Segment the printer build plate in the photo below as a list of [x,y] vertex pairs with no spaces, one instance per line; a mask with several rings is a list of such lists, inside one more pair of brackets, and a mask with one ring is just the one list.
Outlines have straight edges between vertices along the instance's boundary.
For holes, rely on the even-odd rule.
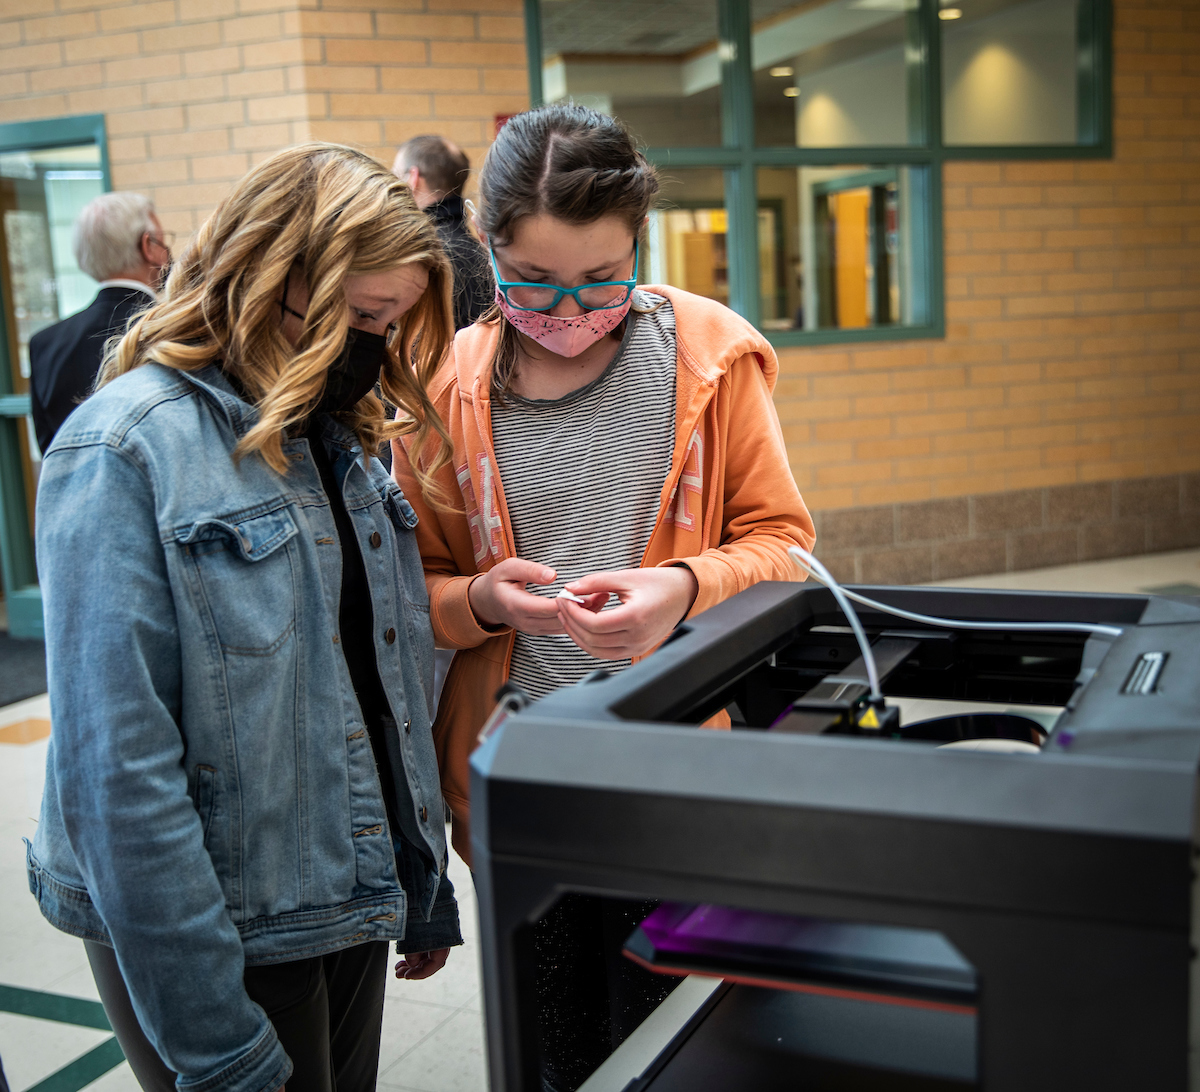
[[671,1041],[645,1073],[629,1082],[625,1092],[737,1092],[749,1088],[764,1092],[962,1092],[977,1086],[976,1018],[972,1015],[735,984],[718,989]]

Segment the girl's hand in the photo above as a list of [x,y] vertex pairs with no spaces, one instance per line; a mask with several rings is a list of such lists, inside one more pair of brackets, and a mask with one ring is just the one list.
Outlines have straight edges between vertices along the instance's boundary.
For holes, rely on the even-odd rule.
[[438,950],[425,952],[407,953],[395,966],[395,974],[398,979],[417,980],[426,979],[436,973],[446,964],[450,949],[445,948]]
[[523,633],[534,635],[561,634],[565,632],[554,599],[535,595],[525,590],[526,584],[549,584],[555,580],[555,571],[542,565],[517,558],[502,561],[473,581],[468,590],[469,604],[477,619],[485,626],[509,626]]
[[[566,590],[590,600],[583,606],[566,599],[555,599],[564,630],[580,648],[599,659],[614,660],[641,656],[655,648],[687,614],[698,593],[697,578],[686,565],[595,573],[566,585]],[[609,593],[617,595],[622,605],[600,613]]]

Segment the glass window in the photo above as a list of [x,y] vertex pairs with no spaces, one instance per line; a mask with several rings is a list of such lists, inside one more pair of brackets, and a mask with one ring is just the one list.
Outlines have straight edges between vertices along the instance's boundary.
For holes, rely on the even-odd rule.
[[728,219],[725,203],[723,173],[713,169],[686,169],[664,172],[658,207],[651,212],[642,275],[649,283],[670,285],[729,304],[730,295],[727,247]]
[[[105,190],[98,146],[92,144],[0,153],[0,253],[2,257],[4,318],[17,354],[11,361],[11,391],[27,392],[30,372],[28,345],[35,332],[85,307],[95,295],[96,283],[79,269],[74,256],[71,237],[74,222],[83,205]],[[31,498],[40,462],[40,452],[33,435],[32,420],[29,416],[21,447]]]
[[808,166],[788,169],[764,168],[758,171],[758,206],[761,325],[766,329],[821,331],[921,325],[928,321],[924,280],[919,269],[926,229],[922,212],[928,172],[924,167]]
[[41,460],[29,412],[29,341],[39,330],[85,307],[95,295],[95,283],[78,269],[72,246],[72,227],[82,205],[107,189],[104,116],[97,114],[0,125],[0,481],[0,577],[10,636],[39,639],[45,632],[33,545],[34,501]]
[[756,138],[758,145],[794,145],[800,147],[833,147],[903,145],[922,138],[921,113],[908,68],[908,42],[918,40],[917,0],[827,0],[817,3],[788,0],[754,0],[751,6]]
[[942,336],[942,164],[957,158],[1052,158],[1111,154],[1111,16],[1107,0],[655,0],[609,0],[539,0],[526,6],[531,35],[531,83],[547,102],[572,98],[625,119],[665,175],[663,204],[652,216],[642,278],[673,284],[727,303],[783,344]]
[[716,0],[668,0],[652,3],[641,0],[612,0],[599,4],[591,0],[541,0],[542,68],[543,99],[548,102],[568,99],[620,117],[646,146],[708,146],[721,144],[721,102]]
[[1080,139],[1078,0],[942,0],[939,12],[942,37],[943,133],[947,145],[1072,145]]
[[35,332],[85,307],[94,297],[97,283],[79,269],[72,248],[72,230],[76,217],[86,203],[104,191],[98,146],[90,144],[49,149],[0,153],[0,204],[5,270],[8,276],[9,297],[4,300],[7,316],[16,332],[20,375],[29,378],[28,342]]

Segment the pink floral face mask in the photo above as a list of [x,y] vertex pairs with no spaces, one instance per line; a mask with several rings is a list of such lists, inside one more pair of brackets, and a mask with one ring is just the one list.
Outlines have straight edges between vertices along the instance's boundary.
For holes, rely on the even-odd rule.
[[[494,250],[489,239],[488,248],[497,285],[496,301],[502,313],[514,327],[551,351],[563,357],[574,357],[617,328],[629,312],[636,283],[640,242],[634,237],[632,273],[629,279],[590,283],[571,288],[536,282],[506,281],[501,277]],[[566,295],[572,296],[585,313],[568,318],[553,317],[549,313]],[[620,305],[610,306],[619,293],[623,301]],[[509,293],[519,292],[515,302],[510,302]]]
[[505,318],[516,328],[552,352],[564,357],[573,357],[617,328],[627,315],[632,304],[632,292],[621,307],[585,311],[582,315],[566,318],[558,318],[543,312],[518,309],[509,304],[501,291],[496,289],[496,302]]

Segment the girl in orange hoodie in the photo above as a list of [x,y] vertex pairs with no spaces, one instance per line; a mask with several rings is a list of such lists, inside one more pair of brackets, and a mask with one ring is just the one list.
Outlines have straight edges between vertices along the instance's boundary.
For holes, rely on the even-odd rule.
[[[423,493],[412,463],[432,468],[438,451],[397,442],[394,473],[421,518],[417,529],[437,646],[456,650],[434,726],[444,791],[455,820],[454,847],[469,859],[468,759],[500,686],[510,677],[536,697],[600,668],[620,668],[652,651],[683,620],[762,580],[800,578],[786,548],[814,544],[813,524],[792,476],[771,394],[779,371],[776,355],[764,337],[727,307],[668,286],[635,287],[637,242],[658,189],[657,176],[618,121],[575,104],[554,104],[516,116],[503,127],[481,170],[479,224],[497,273],[496,307],[477,324],[460,331],[429,392],[453,439],[453,458],[432,476],[441,497]],[[582,602],[557,597],[563,588]]]
[[[493,311],[459,334],[429,393],[454,442],[452,460],[438,470],[433,452],[397,442],[393,472],[421,518],[416,531],[425,569],[433,629],[438,647],[456,649],[434,727],[445,796],[454,815],[454,847],[469,861],[468,758],[501,684],[510,678],[535,697],[578,681],[596,668],[619,669],[652,651],[683,620],[762,580],[799,578],[786,548],[814,544],[813,525],[790,471],[771,395],[779,367],[773,349],[753,327],[719,303],[665,286],[635,287],[640,236],[658,189],[657,177],[622,125],[612,118],[573,104],[553,104],[509,119],[488,153],[479,179],[482,208],[476,221],[492,257],[498,287]],[[413,463],[431,471],[439,496],[422,492]],[[578,1075],[546,1071],[548,1085],[574,1086]],[[577,1046],[550,1054],[579,1054]]]

